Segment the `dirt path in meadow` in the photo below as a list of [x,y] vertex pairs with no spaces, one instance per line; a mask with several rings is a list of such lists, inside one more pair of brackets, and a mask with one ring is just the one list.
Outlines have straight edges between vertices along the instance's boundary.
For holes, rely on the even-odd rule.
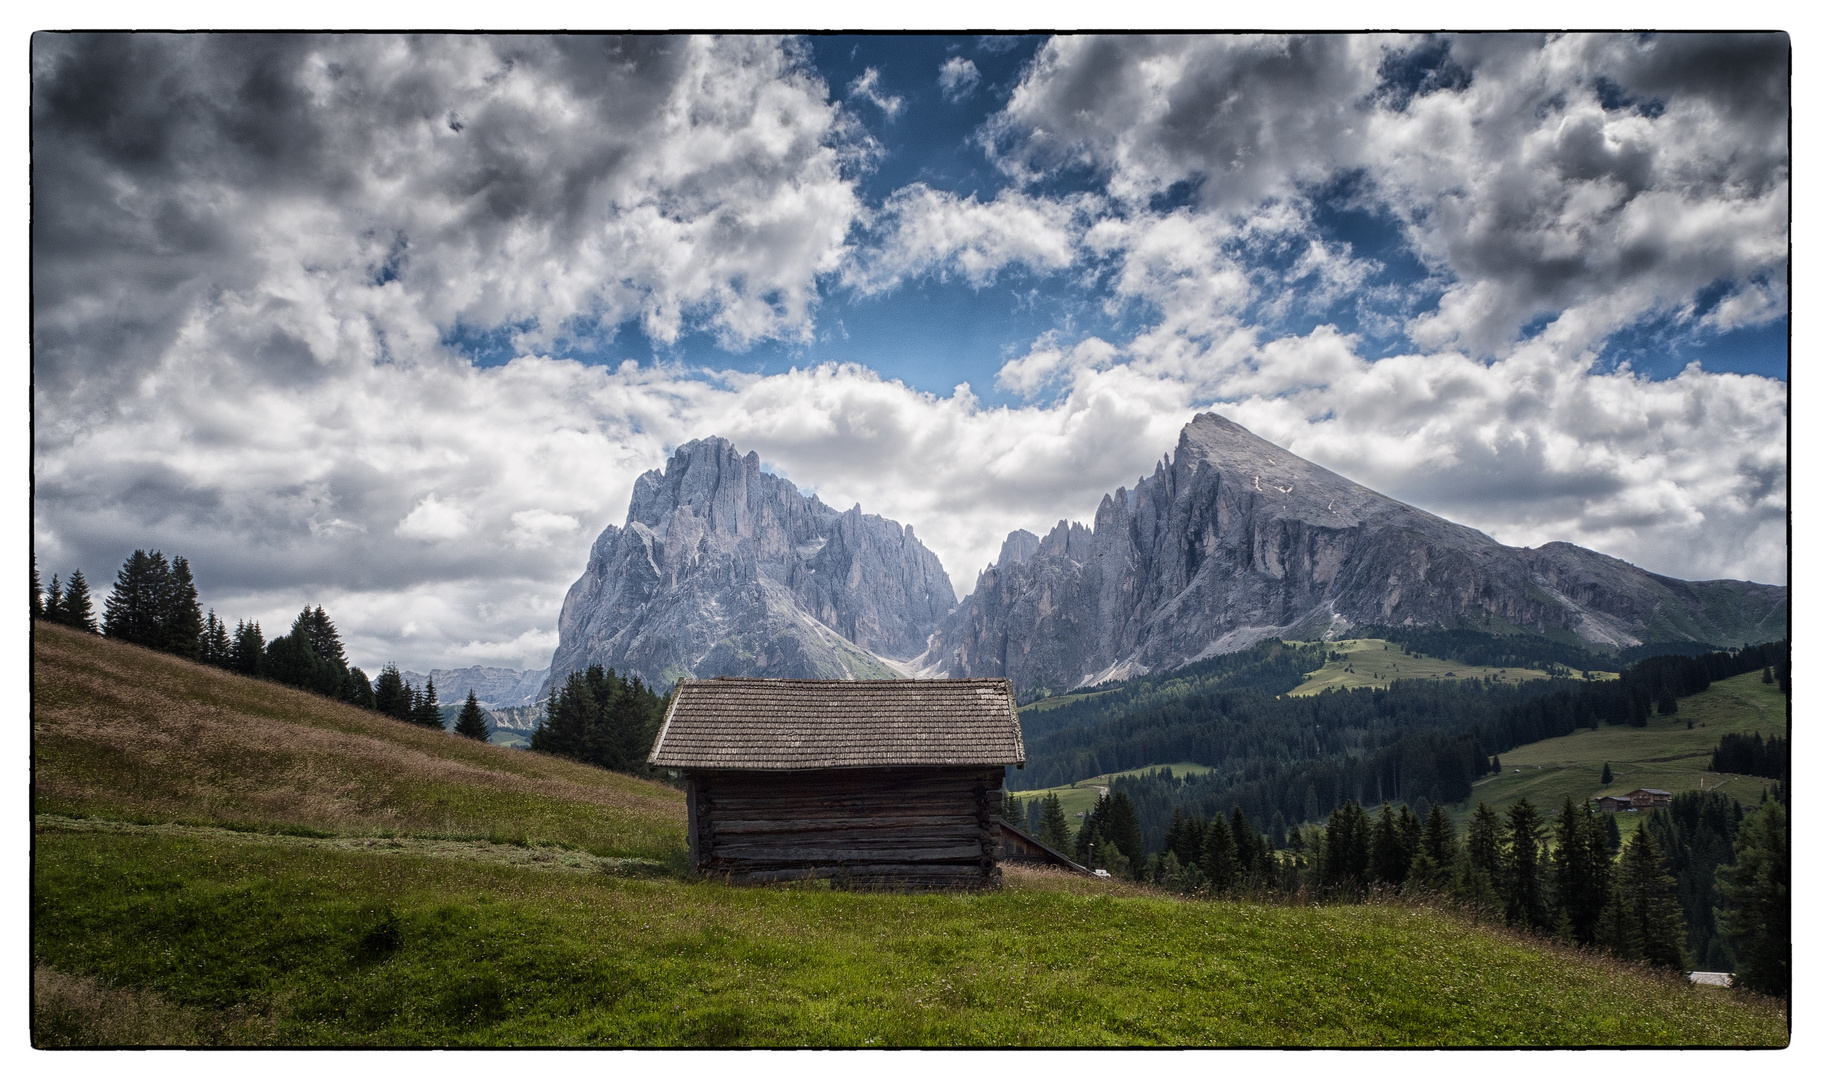
[[346,851],[373,854],[394,854],[511,866],[566,873],[640,875],[664,872],[663,865],[653,860],[603,857],[554,845],[517,845],[478,840],[370,836],[314,837],[236,830],[219,827],[175,824],[140,824],[103,819],[68,817],[42,813],[34,816],[34,831],[79,832],[182,837],[224,842]]

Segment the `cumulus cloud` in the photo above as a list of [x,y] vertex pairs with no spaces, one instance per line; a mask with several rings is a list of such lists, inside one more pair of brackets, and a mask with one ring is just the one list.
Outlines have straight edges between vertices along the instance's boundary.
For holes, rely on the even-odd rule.
[[417,358],[461,328],[507,332],[522,350],[605,332],[635,318],[659,342],[701,327],[735,347],[768,337],[803,338],[812,332],[818,277],[841,264],[849,226],[861,209],[849,174],[866,143],[792,44],[770,39],[42,35],[34,40],[35,179],[60,193],[39,208],[34,239],[38,386],[69,401],[108,402],[172,347],[227,352],[277,378],[307,380],[326,366]]
[[848,91],[849,97],[867,101],[880,110],[886,120],[894,120],[905,106],[902,96],[883,94],[880,89],[881,83],[880,73],[876,68],[867,67],[863,73],[849,84]]
[[971,60],[957,56],[948,58],[939,68],[937,82],[943,97],[950,102],[960,102],[972,95],[980,80],[980,73],[977,67]]
[[845,280],[864,294],[887,291],[905,279],[925,275],[943,278],[953,272],[976,288],[991,285],[1000,271],[1013,264],[1039,273],[1064,269],[1072,263],[1085,215],[1092,213],[1096,200],[1087,194],[1063,199],[1037,199],[1011,189],[984,203],[971,194],[962,198],[917,181],[891,194],[874,223],[883,240],[848,264]]
[[1020,184],[1036,184],[1069,167],[1086,167],[1137,217],[1176,189],[1193,192],[1193,213],[1219,219],[1213,230],[1271,214],[1290,215],[1312,243],[1314,198],[1327,185],[1353,177],[1366,203],[1397,222],[1412,253],[1429,269],[1440,301],[1405,320],[1411,341],[1428,349],[1460,348],[1484,357],[1508,355],[1524,337],[1541,333],[1566,350],[1588,348],[1645,315],[1673,313],[1715,285],[1731,294],[1723,319],[1772,319],[1788,309],[1779,285],[1788,259],[1788,41],[1784,35],[1566,35],[1548,39],[1497,35],[1418,39],[1364,36],[1055,38],[1045,45],[988,129],[996,163]]

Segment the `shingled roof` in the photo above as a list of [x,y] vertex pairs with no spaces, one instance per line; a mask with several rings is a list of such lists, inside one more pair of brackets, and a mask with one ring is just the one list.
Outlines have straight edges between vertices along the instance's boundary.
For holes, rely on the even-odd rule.
[[742,770],[793,770],[914,765],[937,766],[1022,764],[1025,754],[1009,679],[832,681],[720,678],[680,681],[648,763],[657,767]]

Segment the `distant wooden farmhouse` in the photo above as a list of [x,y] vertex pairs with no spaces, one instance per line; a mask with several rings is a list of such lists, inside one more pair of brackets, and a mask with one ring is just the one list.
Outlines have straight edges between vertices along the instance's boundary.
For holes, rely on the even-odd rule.
[[1667,807],[1672,799],[1672,793],[1666,790],[1658,789],[1641,788],[1628,793],[1627,797],[1630,801],[1632,809],[1645,809],[1657,807]]
[[1595,800],[1598,810],[1607,813],[1632,810],[1631,801],[1628,796],[1603,796]]
[[680,771],[686,780],[690,858],[697,871],[744,883],[832,877],[857,886],[896,888],[988,888],[1000,883],[1000,811],[1005,766],[1022,765],[1025,754],[1009,679],[831,681],[720,678],[680,681],[648,763]]

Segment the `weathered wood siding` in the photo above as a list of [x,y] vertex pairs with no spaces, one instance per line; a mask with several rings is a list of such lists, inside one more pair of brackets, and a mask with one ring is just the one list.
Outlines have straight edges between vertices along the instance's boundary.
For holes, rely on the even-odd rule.
[[699,872],[744,883],[832,877],[857,887],[900,888],[989,888],[999,885],[1000,834],[994,819],[1001,809],[1003,770],[999,767],[903,767],[781,772],[688,771],[692,863]]

